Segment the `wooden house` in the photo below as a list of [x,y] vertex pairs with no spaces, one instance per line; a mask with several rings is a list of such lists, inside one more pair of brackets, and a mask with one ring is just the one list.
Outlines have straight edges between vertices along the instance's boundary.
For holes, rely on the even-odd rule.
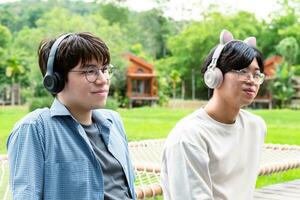
[[278,64],[282,61],[282,57],[277,55],[276,55],[269,58],[264,61],[264,74],[266,75],[264,83],[260,86],[260,90],[259,90],[258,94],[254,100],[253,105],[254,106],[256,106],[256,104],[267,104],[269,109],[272,109],[273,105],[272,104],[273,102],[272,95],[268,87],[269,82],[274,78],[276,72],[276,68]]
[[133,54],[129,53],[125,54],[125,56],[128,60],[127,76],[127,96],[129,100],[129,107],[131,107],[135,104],[140,104],[149,103],[152,105],[154,105],[158,99],[158,87],[157,76],[153,65],[140,58]]

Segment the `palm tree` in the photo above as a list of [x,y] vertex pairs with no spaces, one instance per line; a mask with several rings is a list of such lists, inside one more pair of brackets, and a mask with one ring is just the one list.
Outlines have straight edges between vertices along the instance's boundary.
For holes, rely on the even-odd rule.
[[179,83],[181,81],[180,74],[177,70],[172,70],[170,74],[170,76],[172,83],[173,95],[173,99],[177,98],[176,97],[176,89],[177,83]]
[[[20,88],[20,84],[18,83],[16,84],[15,82],[18,75],[23,74],[24,74],[25,70],[24,66],[22,65],[20,60],[14,55],[10,57],[5,61],[6,71],[6,76],[10,78],[11,78],[11,105],[15,105],[15,95],[14,88]],[[18,103],[20,103],[20,95],[18,95]]]

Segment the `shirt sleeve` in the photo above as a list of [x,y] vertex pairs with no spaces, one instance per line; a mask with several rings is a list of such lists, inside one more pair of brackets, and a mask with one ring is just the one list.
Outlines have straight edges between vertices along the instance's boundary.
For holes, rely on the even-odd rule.
[[13,131],[10,136],[7,142],[8,156],[10,171],[10,185],[14,200],[38,200],[42,199],[43,192],[44,168],[44,153],[41,137],[38,132],[43,130],[38,130],[35,125],[31,124],[23,124]]
[[168,200],[180,200],[184,199],[197,200],[199,199],[204,200],[213,200],[211,181],[209,170],[209,158],[206,150],[205,149],[205,145],[201,146],[196,145],[186,142],[182,141],[165,147],[162,160],[161,181],[163,189],[164,198]]

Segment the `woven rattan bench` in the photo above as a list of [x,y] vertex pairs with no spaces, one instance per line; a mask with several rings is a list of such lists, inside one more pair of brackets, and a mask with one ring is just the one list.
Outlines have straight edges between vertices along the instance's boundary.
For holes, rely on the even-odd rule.
[[[136,142],[130,142],[129,147],[136,174],[136,180],[135,184],[136,188],[136,194],[139,199],[147,197],[152,197],[162,195],[162,189],[159,183],[160,177],[160,164],[164,140],[148,140]],[[265,144],[263,149],[262,162],[261,162],[259,175],[264,175],[290,170],[288,169],[300,168],[300,146]],[[254,200],[262,200],[267,199],[271,200],[284,199],[286,200],[291,199],[300,199],[299,195],[300,193],[300,181],[285,184],[274,185],[269,187],[256,190],[255,196]],[[0,199],[8,200],[12,199],[9,191],[8,180],[8,165],[7,158],[5,155],[0,157],[0,165],[1,169],[0,174]],[[297,188],[298,192],[291,193],[292,188]],[[282,198],[282,195],[287,195],[287,198]],[[297,198],[293,197],[298,194]],[[290,199],[290,195],[294,195]]]
[[[136,192],[138,198],[150,197],[162,194],[162,190],[159,183],[160,169],[160,164],[161,156],[164,142],[164,138],[160,140],[148,140],[136,142],[130,142],[129,146],[132,159],[135,168],[136,174]],[[296,168],[300,168],[300,146],[281,145],[269,144],[265,144],[263,150],[262,161],[260,167],[259,175],[266,175],[278,172],[281,172]]]

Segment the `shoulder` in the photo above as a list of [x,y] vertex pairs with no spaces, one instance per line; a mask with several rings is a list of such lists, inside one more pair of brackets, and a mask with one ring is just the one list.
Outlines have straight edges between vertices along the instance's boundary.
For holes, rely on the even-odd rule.
[[99,109],[95,110],[96,113],[104,118],[107,119],[114,121],[119,121],[120,119],[121,118],[119,113],[115,111],[108,109]]
[[207,129],[208,123],[204,116],[202,116],[202,111],[203,110],[199,109],[188,115],[180,120],[174,127],[169,134],[167,140],[167,144],[173,146],[171,145],[182,143],[187,143],[193,145],[199,146],[199,144],[203,145],[204,139],[203,140],[203,135],[205,135]]
[[265,122],[264,119],[260,116],[259,116],[248,111],[243,109],[241,109],[239,115],[240,113],[240,117],[244,119],[247,119],[248,121],[258,123],[262,125],[266,123]]
[[265,131],[266,133],[267,126],[266,128],[266,124],[264,120],[261,116],[254,114],[246,110],[242,109],[241,108],[239,115],[239,116],[241,120],[241,121],[249,123],[251,127],[258,127],[262,129],[264,133]]
[[44,108],[42,109],[38,109],[29,113],[16,123],[13,128],[7,141],[7,145],[12,142],[17,142],[15,141],[19,140],[23,142],[24,138],[30,138],[35,140],[39,140],[44,137],[42,136],[44,132],[44,119],[51,116],[50,113],[49,108]]
[[16,123],[13,130],[17,128],[22,126],[27,125],[37,126],[41,124],[43,120],[41,119],[46,118],[50,118],[50,112],[49,108],[44,108],[40,109],[37,109],[31,112],[26,115],[20,120]]

